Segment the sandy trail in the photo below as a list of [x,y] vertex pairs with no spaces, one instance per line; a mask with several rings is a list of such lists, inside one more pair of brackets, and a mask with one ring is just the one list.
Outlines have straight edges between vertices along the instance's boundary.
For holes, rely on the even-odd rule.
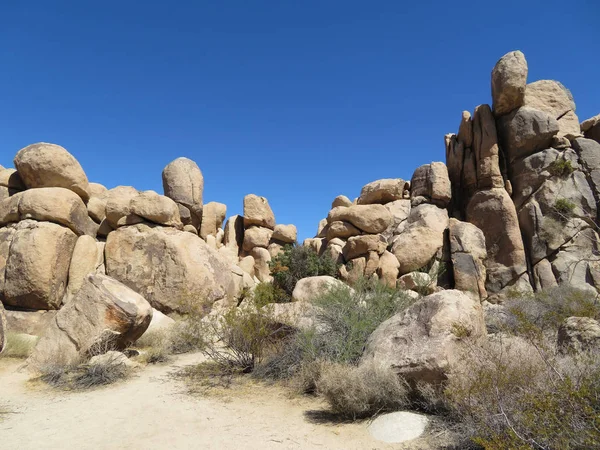
[[200,361],[200,355],[183,355],[167,365],[147,367],[138,371],[132,379],[113,385],[85,392],[60,392],[51,389],[36,387],[27,382],[28,372],[19,369],[21,362],[8,359],[0,360],[0,404],[13,411],[0,422],[0,448],[4,450],[17,449],[211,449],[386,449],[399,447],[375,441],[368,433],[366,423],[344,424],[315,424],[306,419],[305,411],[321,409],[322,404],[315,399],[291,398],[280,388],[259,386],[236,395],[234,387],[229,398],[191,396],[185,392],[183,384],[168,375],[178,367]]

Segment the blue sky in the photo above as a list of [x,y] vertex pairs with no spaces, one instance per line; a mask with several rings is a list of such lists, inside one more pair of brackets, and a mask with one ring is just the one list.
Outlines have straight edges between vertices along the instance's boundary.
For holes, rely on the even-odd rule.
[[364,184],[379,178],[410,178],[417,165],[444,160],[443,134],[456,131],[462,111],[490,101],[490,71],[503,53],[520,48],[529,61],[529,80],[558,79],[573,91],[580,121],[600,112],[600,60],[598,56],[600,5],[597,1],[412,2],[388,1],[159,1],[1,0],[0,7],[0,164],[9,166],[17,150],[31,143],[43,141],[61,144],[77,157],[90,179],[110,187],[123,184],[162,192],[161,171],[168,162],[182,155],[197,161],[205,176],[205,201],[220,201],[228,205],[228,215],[241,213],[243,196],[251,192],[268,197],[278,223],[296,223],[301,239],[314,236],[318,221],[326,215],[335,196],[342,194],[354,198]]

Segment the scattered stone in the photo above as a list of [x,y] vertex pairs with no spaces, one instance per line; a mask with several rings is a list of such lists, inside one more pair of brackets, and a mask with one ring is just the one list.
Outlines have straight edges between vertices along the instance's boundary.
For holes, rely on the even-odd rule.
[[426,416],[406,411],[401,411],[380,415],[369,424],[368,429],[372,437],[380,441],[388,443],[401,443],[415,439],[423,435],[430,420]]

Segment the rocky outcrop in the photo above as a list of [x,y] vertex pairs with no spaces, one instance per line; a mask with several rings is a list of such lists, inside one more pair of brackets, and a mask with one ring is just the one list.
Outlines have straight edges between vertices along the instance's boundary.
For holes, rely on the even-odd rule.
[[215,301],[234,295],[230,268],[228,263],[214,250],[210,248],[204,241],[194,234],[170,228],[141,224],[120,228],[110,233],[107,239],[105,251],[106,273],[145,297],[157,309],[166,313],[174,311],[187,312],[195,308],[208,310]]
[[14,163],[20,177],[27,188],[63,187],[74,192],[86,203],[89,198],[89,183],[86,175],[78,161],[64,148],[55,144],[37,143],[21,149],[14,158]]
[[139,338],[147,330],[152,318],[152,307],[143,297],[115,280],[103,275],[90,275],[85,280],[82,286],[73,299],[59,311],[47,328],[28,360],[29,365],[35,369],[50,364],[60,364],[69,365],[78,363],[96,354],[100,354],[109,350],[124,349]]
[[454,281],[454,288],[472,295],[478,300],[484,300],[487,296],[487,292],[485,287],[486,279],[486,269],[484,263],[487,253],[485,242],[485,237],[482,231],[471,223],[458,221],[452,217],[449,221],[449,236],[452,266]]
[[456,290],[446,290],[423,298],[404,311],[383,322],[368,339],[361,363],[371,362],[391,369],[410,383],[422,382],[436,384],[443,382],[447,377],[452,365],[460,360],[461,352],[467,348],[468,342],[475,342],[486,339],[487,334],[480,302]]
[[180,219],[184,225],[193,225],[198,231],[202,218],[204,179],[201,170],[195,162],[187,158],[180,157],[171,162],[163,169],[162,176],[164,195],[170,198],[177,203],[180,214]]

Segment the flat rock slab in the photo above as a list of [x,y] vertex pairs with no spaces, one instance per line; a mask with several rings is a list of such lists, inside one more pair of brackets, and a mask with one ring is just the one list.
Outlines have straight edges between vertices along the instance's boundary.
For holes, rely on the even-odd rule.
[[429,420],[427,417],[419,414],[403,411],[382,415],[377,418],[369,425],[368,429],[373,438],[388,443],[400,443],[415,439],[421,436],[424,432]]

